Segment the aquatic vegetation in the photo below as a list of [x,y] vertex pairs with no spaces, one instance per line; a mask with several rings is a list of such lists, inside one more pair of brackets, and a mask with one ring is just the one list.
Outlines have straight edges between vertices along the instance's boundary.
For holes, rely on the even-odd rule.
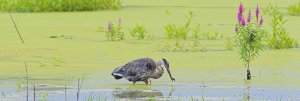
[[297,41],[291,37],[285,27],[285,23],[286,24],[288,20],[284,19],[284,16],[282,12],[280,12],[279,8],[276,6],[269,5],[265,11],[267,14],[271,16],[271,20],[270,25],[272,33],[270,36],[270,37],[267,42],[269,47],[274,49],[291,48],[298,47],[298,45],[299,45]]
[[48,98],[48,93],[44,92],[42,92],[39,94],[41,98],[40,99],[39,101],[49,101],[47,100]]
[[[97,95],[93,94],[93,91],[86,100],[85,98],[83,101],[107,101],[107,98],[100,95],[101,94]],[[114,99],[114,101],[119,101],[116,99]]]
[[208,50],[206,44],[203,44],[206,42],[202,42],[202,43],[198,40],[189,41],[179,40],[181,41],[172,40],[168,40],[163,43],[157,43],[154,49],[154,51],[165,52],[204,52]]
[[289,14],[293,16],[299,16],[300,14],[300,3],[298,0],[298,3],[295,3],[289,6],[288,7],[287,9]]
[[17,81],[16,86],[17,84],[17,91],[19,91],[23,88],[25,87],[25,83],[22,81]]
[[139,24],[135,24],[137,25],[133,28],[129,30],[130,34],[133,38],[135,38],[139,40],[143,40],[145,38],[147,31],[146,31],[144,26]]
[[120,9],[121,5],[121,1],[119,0],[91,0],[93,1],[87,0],[1,0],[0,3],[0,11],[6,12],[4,11],[17,12],[47,12],[73,11],[88,11],[97,10],[116,9]]
[[179,40],[181,39],[186,40],[188,38],[188,34],[192,28],[191,25],[193,17],[195,16],[193,11],[189,11],[189,13],[186,17],[186,21],[184,25],[181,25],[177,26],[174,24],[169,24],[164,27],[165,33],[167,34],[167,38],[170,39],[174,39]]
[[200,31],[201,27],[200,29],[200,23],[196,24],[192,30],[193,31],[192,38],[197,40],[198,39],[200,38]]
[[209,32],[205,32],[201,34],[202,38],[202,39],[209,40],[215,40],[219,37],[220,33],[215,32],[213,35],[212,32],[207,31]]
[[112,41],[116,41],[125,40],[124,32],[122,30],[122,22],[121,18],[119,18],[118,23],[119,24],[113,24],[113,23],[109,21],[107,25],[107,29],[106,34],[107,40]]
[[227,37],[225,45],[225,50],[233,50],[234,49],[234,45],[232,39],[233,38]]
[[55,66],[61,66],[66,63],[60,58],[56,57],[52,57],[51,60],[52,60],[52,64]]
[[[239,48],[240,57],[244,64],[247,68],[247,80],[250,80],[251,78],[250,65],[251,61],[256,58],[263,49],[262,43],[263,45],[264,40],[263,40],[266,35],[266,32],[263,27],[263,18],[257,19],[256,20],[255,22],[251,21],[246,23],[244,19],[245,19],[243,15],[244,10],[243,5],[241,2],[240,4],[237,16],[238,16],[238,24],[237,24],[235,29],[236,33],[235,37],[237,45]],[[249,11],[248,15],[248,19],[251,19],[251,11]],[[257,12],[256,19],[259,16]],[[259,8],[257,7],[258,10],[256,12],[260,11],[259,10]]]
[[[202,51],[202,52],[207,50],[206,46],[202,44],[200,44],[200,39],[203,37],[205,37],[209,39],[216,39],[216,38],[218,35],[218,33],[212,36],[210,35],[200,33],[200,23],[198,23],[193,26],[192,25],[192,20],[195,16],[193,11],[189,11],[189,13],[186,17],[186,21],[185,24],[177,26],[178,25],[173,24],[169,24],[164,27],[165,32],[167,35],[168,40],[163,44],[159,44],[157,45],[155,50],[157,51],[164,52],[197,52]],[[189,34],[190,33],[193,35],[188,36]],[[187,40],[190,39],[192,40]]]

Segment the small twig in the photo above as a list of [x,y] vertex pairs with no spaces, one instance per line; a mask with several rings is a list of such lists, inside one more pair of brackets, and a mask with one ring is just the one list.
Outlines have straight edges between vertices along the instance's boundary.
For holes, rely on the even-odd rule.
[[35,83],[33,89],[33,94],[34,98],[33,96],[34,100],[32,101],[35,101],[36,96],[35,92],[36,94],[35,89]]
[[67,101],[67,89],[65,84],[65,101]]
[[80,86],[80,87],[79,91],[82,87],[84,79],[84,75],[83,75]]
[[77,97],[77,101],[79,101],[80,90],[81,90],[83,84],[84,78],[84,74],[80,83],[80,79],[78,79],[78,86]]
[[24,41],[21,35],[15,22],[10,12],[9,15],[12,21],[17,32],[22,43],[24,43]]
[[244,79],[244,83],[246,84],[247,87],[248,84],[246,79]]
[[79,101],[79,97],[80,87],[80,79],[78,79],[78,83],[77,94],[77,101]]
[[27,86],[26,84],[27,90],[26,97],[26,101],[28,101],[28,77],[27,64],[25,60],[25,64],[26,74],[26,82]]

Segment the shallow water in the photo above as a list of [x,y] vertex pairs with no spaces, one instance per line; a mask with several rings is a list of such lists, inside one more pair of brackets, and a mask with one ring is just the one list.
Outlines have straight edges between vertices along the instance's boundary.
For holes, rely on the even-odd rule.
[[[194,99],[201,100],[228,100],[232,101],[249,100],[282,100],[295,101],[300,100],[300,90],[283,88],[264,88],[252,86],[243,86],[212,84],[206,85],[208,84],[192,83],[182,83],[154,84],[149,86],[140,84],[134,85],[130,85],[122,86],[119,88],[108,87],[102,88],[85,88],[81,89],[79,100],[82,101],[88,100],[88,98],[94,97],[95,100],[101,99],[102,100],[106,99],[109,100],[146,100],[150,99],[163,100],[190,100]],[[48,101],[64,101],[65,95],[64,88],[63,86],[45,85],[36,85],[36,99],[41,99],[40,94],[43,92],[47,94]],[[15,89],[1,89],[0,101],[26,101],[26,89],[24,88],[19,91]],[[76,95],[77,89],[75,85],[71,87],[67,87],[67,101],[76,101]],[[29,88],[29,101],[33,100],[33,93],[32,88]]]

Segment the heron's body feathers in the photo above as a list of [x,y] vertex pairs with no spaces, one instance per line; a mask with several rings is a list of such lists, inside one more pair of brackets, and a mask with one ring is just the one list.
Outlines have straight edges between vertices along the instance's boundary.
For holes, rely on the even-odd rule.
[[120,80],[123,77],[130,81],[134,82],[139,81],[145,81],[149,79],[150,78],[158,79],[159,78],[163,75],[163,68],[159,66],[158,67],[156,63],[153,59],[149,58],[142,58],[140,59],[134,60],[128,63],[123,66],[119,67],[113,71],[112,75],[117,79],[117,78],[121,77]]

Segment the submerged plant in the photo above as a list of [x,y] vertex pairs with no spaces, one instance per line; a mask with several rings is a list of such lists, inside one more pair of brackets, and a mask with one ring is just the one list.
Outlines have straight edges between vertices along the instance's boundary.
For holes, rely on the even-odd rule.
[[[83,101],[107,101],[107,98],[102,96],[99,94],[100,95],[93,94],[93,91],[86,100],[85,98]],[[116,99],[114,99],[114,101],[119,101]]]
[[16,86],[17,84],[17,91],[20,91],[25,85],[26,84],[22,81],[17,81]]
[[[240,57],[244,64],[247,68],[247,80],[251,80],[250,64],[252,60],[256,58],[263,49],[262,45],[264,37],[266,32],[263,28],[263,18],[258,19],[259,17],[259,9],[257,6],[256,15],[256,22],[250,21],[246,23],[244,19],[245,19],[243,14],[244,10],[243,5],[241,2],[239,7],[238,14],[238,22],[235,29],[236,33],[235,40],[239,49]],[[251,19],[251,11],[249,11],[248,15],[248,19]]]
[[119,17],[118,24],[116,24],[116,25],[111,22],[108,22],[107,26],[107,30],[106,35],[107,39],[111,41],[116,41],[125,40],[124,32],[122,30],[122,19],[120,18]]
[[270,48],[276,49],[289,48],[298,47],[298,43],[295,39],[291,38],[289,34],[286,29],[284,27],[288,20],[284,19],[284,17],[283,12],[282,14],[277,6],[275,6],[269,5],[266,10],[266,13],[270,15],[271,17],[271,23],[270,23],[272,34],[269,36],[271,36],[268,40],[268,44]]
[[40,94],[41,98],[39,101],[49,101],[47,99],[48,95],[49,94],[45,92],[41,92]]

